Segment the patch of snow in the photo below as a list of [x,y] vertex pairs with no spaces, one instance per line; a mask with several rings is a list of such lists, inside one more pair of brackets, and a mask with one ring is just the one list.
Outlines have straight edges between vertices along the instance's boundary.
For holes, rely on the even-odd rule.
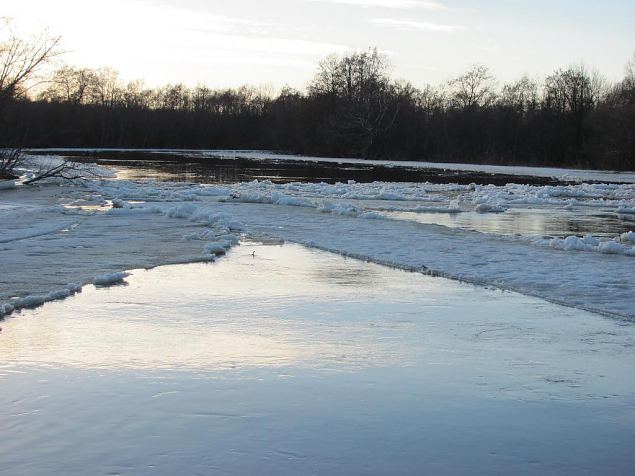
[[206,244],[204,249],[206,253],[216,255],[221,255],[226,253],[226,248],[223,243],[217,242],[211,242]]
[[97,286],[105,286],[110,285],[121,282],[127,277],[131,274],[127,272],[115,272],[117,273],[112,273],[100,275],[94,277],[92,283]]
[[82,291],[83,285],[80,283],[69,283],[68,285],[67,283],[67,288],[70,294],[73,295],[71,294],[81,293]]
[[346,216],[353,217],[359,216],[363,212],[359,208],[349,203],[343,202],[339,202],[323,201],[317,208],[318,211],[325,213],[329,213]]
[[198,210],[196,206],[190,203],[185,204],[173,207],[167,210],[166,215],[171,218],[190,218],[195,211]]
[[529,241],[534,244],[564,251],[587,251],[608,254],[616,254],[628,256],[635,256],[635,247],[627,246],[618,242],[620,237],[613,240],[600,240],[590,235],[587,235],[581,238],[577,236],[572,235],[564,238],[544,238],[540,237],[534,238],[530,238]]
[[311,207],[315,206],[313,202],[307,198],[295,197],[289,196],[279,192],[273,192],[271,196],[271,202],[277,205],[298,206]]
[[631,231],[623,233],[620,236],[620,240],[623,242],[629,242],[635,244],[635,232]]
[[16,187],[16,184],[14,180],[0,180],[0,190],[7,190],[12,189]]
[[475,207],[475,211],[479,213],[502,213],[506,211],[506,209],[505,208],[498,205],[493,204],[489,203],[480,203]]
[[0,303],[0,318],[2,318],[6,316],[11,314],[13,312],[15,308],[13,304],[6,302],[8,303]]
[[598,248],[599,252],[607,254],[623,254],[628,255],[635,256],[634,250],[632,248],[628,248],[621,244],[614,241],[607,241],[599,243]]
[[16,299],[11,303],[14,309],[32,308],[40,306],[47,301],[47,295],[30,295],[25,297]]

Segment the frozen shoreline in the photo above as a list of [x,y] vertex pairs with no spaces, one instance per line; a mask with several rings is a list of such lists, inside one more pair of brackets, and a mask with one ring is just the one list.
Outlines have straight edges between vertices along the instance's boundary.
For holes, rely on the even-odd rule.
[[372,209],[378,201],[394,207],[440,204],[439,212],[455,213],[467,208],[504,209],[519,201],[561,206],[611,207],[616,210],[629,210],[635,202],[635,186],[580,185],[573,187],[470,187],[451,185],[378,183],[366,184],[296,184],[276,185],[266,182],[211,186],[181,183],[136,182],[109,180],[88,182],[78,187],[48,185],[29,189],[21,187],[0,194],[0,243],[4,272],[0,279],[1,314],[10,314],[11,308],[38,304],[70,295],[81,285],[94,282],[96,277],[136,268],[148,268],[164,264],[209,261],[236,244],[241,233],[249,237],[289,241],[395,267],[520,292],[565,305],[628,318],[635,318],[635,283],[630,276],[635,259],[633,233],[612,240],[580,239],[533,239],[503,236],[387,218]]

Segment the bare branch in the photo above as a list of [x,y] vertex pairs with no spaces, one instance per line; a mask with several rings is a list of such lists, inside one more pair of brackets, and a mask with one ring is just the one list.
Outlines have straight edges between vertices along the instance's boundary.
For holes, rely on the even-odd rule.
[[29,41],[19,37],[13,30],[10,20],[6,19],[0,19],[0,109],[7,100],[17,96],[28,88],[28,83],[33,80],[41,67],[63,52],[58,49],[62,37],[52,36],[45,32]]
[[38,168],[32,176],[23,181],[23,184],[28,185],[45,179],[54,178],[59,178],[70,181],[101,177],[93,168],[86,164],[81,163],[68,160],[64,160],[56,164],[51,164],[41,163]]
[[20,149],[4,149],[0,151],[0,178],[16,178],[13,172],[14,168],[20,163],[21,153]]

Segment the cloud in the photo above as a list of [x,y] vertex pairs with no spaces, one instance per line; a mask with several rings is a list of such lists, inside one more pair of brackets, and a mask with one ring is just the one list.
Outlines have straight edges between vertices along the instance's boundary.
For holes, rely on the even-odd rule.
[[410,9],[422,9],[435,11],[440,10],[444,10],[445,6],[440,2],[436,0],[310,0],[315,2],[332,3],[338,4],[355,5],[365,7],[380,7],[387,8]]
[[211,52],[216,51],[239,51],[255,53],[263,55],[290,55],[300,57],[320,57],[332,53],[340,53],[350,49],[345,45],[323,42],[295,39],[268,37],[252,37],[241,35],[227,34],[208,32],[193,32],[187,38],[187,48]]
[[380,26],[396,28],[403,30],[420,31],[450,32],[463,31],[465,28],[459,25],[448,25],[426,22],[386,18],[376,18],[370,20],[372,23]]

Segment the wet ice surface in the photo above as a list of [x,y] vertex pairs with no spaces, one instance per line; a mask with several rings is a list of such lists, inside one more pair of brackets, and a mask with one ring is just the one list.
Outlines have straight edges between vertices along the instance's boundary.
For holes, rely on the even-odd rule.
[[424,224],[435,224],[448,227],[504,235],[512,235],[533,236],[537,235],[554,236],[565,236],[573,234],[582,235],[591,234],[595,236],[610,237],[632,230],[635,226],[630,216],[626,215],[621,218],[612,210],[592,209],[586,209],[582,207],[571,209],[553,207],[511,208],[504,213],[485,214],[472,211],[460,213],[392,212],[383,212],[386,216],[399,220],[408,220]]
[[0,379],[0,473],[13,475],[76,474],[631,474],[635,463],[635,378],[632,370],[635,330],[631,322],[611,319],[531,298],[391,269],[292,245],[268,246],[246,243],[216,263],[171,266],[133,273],[126,286],[97,289],[88,286],[81,295],[20,314],[2,323]]

